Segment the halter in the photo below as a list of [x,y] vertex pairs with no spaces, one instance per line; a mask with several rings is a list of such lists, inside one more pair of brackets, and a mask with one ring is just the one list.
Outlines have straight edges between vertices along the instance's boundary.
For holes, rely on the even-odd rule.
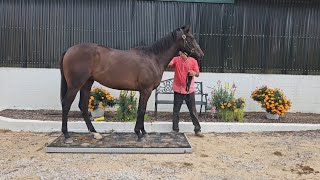
[[194,53],[196,47],[199,47],[192,42],[191,44],[193,45],[193,48],[192,48],[186,38],[186,36],[181,28],[180,30],[182,34],[182,38],[184,41],[184,47],[190,48],[189,49],[191,53],[190,52],[189,56],[193,53]]

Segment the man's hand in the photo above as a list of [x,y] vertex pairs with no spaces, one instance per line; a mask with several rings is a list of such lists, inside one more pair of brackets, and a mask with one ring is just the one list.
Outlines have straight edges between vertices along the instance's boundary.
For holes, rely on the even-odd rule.
[[198,77],[199,75],[200,74],[192,70],[189,70],[188,72],[191,76],[195,76]]
[[172,60],[168,65],[168,67],[172,68],[174,66],[174,62]]

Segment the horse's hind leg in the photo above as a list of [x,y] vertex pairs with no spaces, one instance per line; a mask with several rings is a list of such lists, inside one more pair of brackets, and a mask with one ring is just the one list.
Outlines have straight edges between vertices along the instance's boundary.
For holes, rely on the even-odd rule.
[[86,124],[89,131],[93,133],[95,139],[100,139],[103,137],[98,133],[97,133],[91,122],[88,111],[88,104],[90,96],[90,92],[92,85],[94,81],[92,80],[88,80],[85,84],[81,89],[80,92],[80,96],[79,107],[82,113],[83,118]]
[[68,114],[70,110],[70,108],[75,98],[78,91],[77,89],[68,89],[65,95],[62,100],[62,131],[64,135],[65,139],[65,143],[72,143],[72,141],[68,132],[67,124],[68,120]]

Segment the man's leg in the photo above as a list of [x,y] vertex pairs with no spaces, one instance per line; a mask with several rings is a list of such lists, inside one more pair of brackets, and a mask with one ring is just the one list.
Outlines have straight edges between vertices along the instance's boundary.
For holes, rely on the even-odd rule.
[[183,102],[184,96],[185,95],[174,92],[174,99],[173,116],[173,127],[172,127],[174,131],[179,131],[179,113]]
[[194,130],[196,133],[201,131],[201,126],[200,126],[197,114],[195,103],[195,94],[193,93],[191,93],[186,95],[186,103],[189,110],[189,112],[191,116],[192,121],[194,126]]

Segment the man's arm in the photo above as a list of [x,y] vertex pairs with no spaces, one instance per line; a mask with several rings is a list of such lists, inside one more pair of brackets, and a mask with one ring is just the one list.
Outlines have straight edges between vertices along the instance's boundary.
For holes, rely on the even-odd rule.
[[199,67],[197,62],[194,58],[194,63],[192,68],[193,69],[189,71],[190,75],[197,77],[199,77]]
[[175,63],[175,59],[173,58],[168,65],[168,67],[172,68],[173,66],[174,68]]
[[168,65],[168,67],[173,67],[174,66],[174,62],[172,60]]

